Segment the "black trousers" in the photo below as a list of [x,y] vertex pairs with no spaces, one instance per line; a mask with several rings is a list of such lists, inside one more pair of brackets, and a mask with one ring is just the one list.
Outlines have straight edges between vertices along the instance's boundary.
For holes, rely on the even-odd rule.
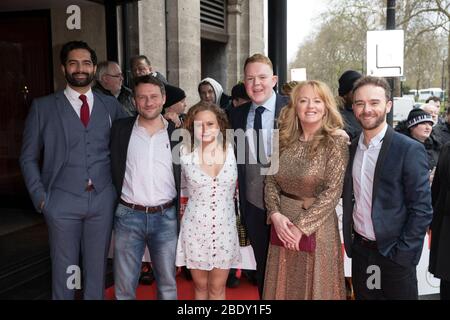
[[418,292],[416,270],[415,266],[406,267],[398,264],[380,254],[377,249],[365,247],[359,240],[355,239],[352,248],[352,281],[356,300],[418,300]]
[[244,220],[250,242],[254,252],[255,258],[257,264],[256,275],[257,284],[260,297],[262,297],[264,283],[265,271],[268,249],[270,228],[266,223],[267,217],[266,212],[246,201]]
[[441,278],[440,289],[440,300],[450,300],[450,281],[442,280]]

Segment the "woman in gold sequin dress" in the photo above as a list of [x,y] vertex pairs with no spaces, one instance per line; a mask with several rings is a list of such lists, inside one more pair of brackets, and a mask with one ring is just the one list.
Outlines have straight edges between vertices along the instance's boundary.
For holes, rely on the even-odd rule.
[[[275,174],[267,176],[265,182],[265,199],[268,215],[267,222],[272,224],[282,244],[281,246],[270,244],[267,263],[263,299],[346,299],[344,278],[343,259],[337,217],[335,209],[342,192],[344,174],[348,159],[347,139],[335,133],[344,125],[331,92],[327,85],[318,81],[307,81],[296,86],[291,95],[291,103],[281,112],[279,120],[280,137],[279,168]],[[302,236],[315,237],[315,248],[313,252],[301,251],[298,243]]]

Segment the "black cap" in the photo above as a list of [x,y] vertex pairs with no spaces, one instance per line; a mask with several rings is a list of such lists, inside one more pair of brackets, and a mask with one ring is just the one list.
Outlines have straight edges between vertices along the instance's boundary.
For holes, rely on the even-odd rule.
[[350,92],[353,88],[354,83],[360,78],[363,77],[361,76],[363,75],[356,71],[350,70],[346,70],[341,76],[338,81],[339,83],[339,88],[338,90],[339,96],[343,96]]
[[163,106],[164,109],[169,107],[186,98],[186,96],[185,91],[178,87],[173,86],[168,84],[165,84],[166,97],[166,101],[164,105]]
[[407,122],[406,124],[408,129],[420,123],[426,122],[430,122],[433,126],[434,122],[431,115],[432,114],[430,114],[423,110],[419,108],[418,108],[411,110],[408,115]]
[[232,99],[236,99],[241,98],[246,100],[250,100],[250,99],[246,91],[244,83],[238,83],[232,88],[231,93]]

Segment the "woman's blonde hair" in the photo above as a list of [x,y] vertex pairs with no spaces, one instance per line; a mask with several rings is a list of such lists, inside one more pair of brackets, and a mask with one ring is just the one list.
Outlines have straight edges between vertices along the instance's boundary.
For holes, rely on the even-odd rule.
[[324,103],[325,107],[325,114],[323,118],[321,129],[317,131],[313,140],[312,147],[313,153],[321,145],[323,145],[329,141],[332,137],[333,132],[344,127],[342,117],[338,110],[334,97],[329,87],[323,82],[315,80],[311,80],[301,82],[296,86],[293,89],[290,96],[291,99],[289,104],[283,108],[278,119],[279,128],[280,154],[289,146],[298,141],[302,133],[302,129],[296,110],[296,106],[300,97],[300,93],[303,88],[310,85]]

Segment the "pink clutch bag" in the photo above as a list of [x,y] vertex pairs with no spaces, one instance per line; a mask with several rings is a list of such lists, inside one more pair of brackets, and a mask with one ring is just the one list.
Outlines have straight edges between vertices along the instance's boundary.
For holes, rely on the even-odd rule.
[[[299,245],[300,251],[309,252],[314,252],[316,247],[316,242],[315,233],[309,236],[303,235],[302,236]],[[279,238],[277,234],[273,225],[274,224],[271,224],[271,228],[270,241],[272,245],[280,246],[284,247],[282,242]]]

